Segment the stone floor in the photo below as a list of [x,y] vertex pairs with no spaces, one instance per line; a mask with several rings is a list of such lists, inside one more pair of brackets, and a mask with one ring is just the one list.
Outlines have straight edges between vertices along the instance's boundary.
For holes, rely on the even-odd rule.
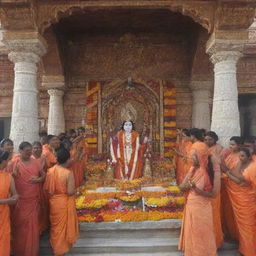
[[[80,238],[67,256],[129,256],[176,256],[183,256],[177,249],[181,222],[180,220],[164,220],[162,221],[127,222],[122,223],[118,222],[104,223],[84,223],[80,224]],[[225,242],[219,253],[219,256],[237,256],[241,255],[237,251],[237,245],[233,243],[229,243]],[[51,256],[51,251],[47,235],[41,238],[41,245],[40,256]]]

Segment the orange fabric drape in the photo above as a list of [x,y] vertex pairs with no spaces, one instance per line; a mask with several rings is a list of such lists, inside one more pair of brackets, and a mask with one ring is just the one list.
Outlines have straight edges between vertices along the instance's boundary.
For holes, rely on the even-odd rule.
[[[0,204],[0,255],[3,256],[9,256],[10,254],[10,231],[11,233],[10,224],[10,216],[9,205],[5,204]],[[9,197],[10,186],[11,182],[11,176],[8,172],[0,171],[0,199],[5,199]]]
[[38,255],[39,247],[39,226],[38,222],[39,214],[39,184],[32,184],[29,179],[33,176],[38,177],[40,174],[40,166],[38,161],[31,158],[29,165],[24,165],[24,163],[20,161],[17,165],[17,176],[15,176],[15,183],[17,191],[19,198],[15,206],[12,219],[13,223],[13,249],[15,256],[34,256]]
[[[181,184],[189,170],[191,166],[191,162],[178,155],[176,157],[176,178],[177,184]],[[187,156],[188,156],[191,149],[192,143],[189,141],[183,140],[182,139],[180,143],[177,143],[177,150]]]
[[[39,220],[39,230],[40,234],[49,228],[49,205],[47,193],[43,190],[43,183],[39,184],[39,201],[40,205]],[[32,158],[35,159],[36,159],[39,163],[43,171],[46,171],[47,166],[46,165],[46,160],[45,156],[42,155],[40,158],[35,158],[33,155]]]
[[[210,199],[197,194],[194,190],[190,190],[188,195],[186,204],[185,206],[181,232],[180,239],[179,249],[183,251],[185,256],[217,256],[217,251],[214,232],[212,212],[212,208]],[[197,154],[200,165],[200,167],[195,170],[192,166],[189,172],[193,172],[193,175],[191,179],[196,185],[196,186],[202,190],[208,190],[212,188],[209,177],[206,170],[209,152],[207,147],[204,143],[200,142],[195,142],[192,146],[193,151],[191,151],[191,156],[195,151]]]
[[[83,140],[79,142],[78,145],[73,145],[72,149],[70,150],[71,160],[70,167],[69,167],[72,172],[73,172],[75,180],[75,187],[77,188],[83,184],[84,178],[85,167],[87,163],[88,159],[88,145]],[[75,155],[78,154],[79,154],[77,158],[78,159],[75,159]]]
[[77,215],[76,216],[75,200],[74,196],[67,196],[67,182],[68,176],[70,172],[69,170],[58,165],[56,165],[48,170],[44,186],[44,189],[49,193],[50,197],[50,221],[51,223],[50,240],[53,251],[55,255],[60,255],[64,254],[68,252],[77,239],[79,235]]
[[144,155],[145,153],[146,147],[147,149],[147,144],[143,143],[142,143],[139,148],[138,152],[138,156],[137,163],[134,175],[133,179],[134,177],[134,179],[141,178],[143,175],[143,171],[145,159]]
[[[217,248],[220,248],[224,240],[222,228],[221,217],[221,196],[220,191],[216,197],[211,199],[211,201],[213,212],[213,219],[215,236]],[[221,145],[215,144],[215,145],[209,148],[210,154],[214,156],[217,161],[217,165],[221,163],[221,155],[223,148]]]
[[14,166],[16,162],[20,159],[20,154],[16,153],[13,153],[11,158],[8,162],[6,169],[7,172],[12,173],[13,171]]
[[[239,234],[236,221],[235,220],[234,213],[231,202],[230,197],[237,188],[236,184],[229,179],[224,175],[222,179],[221,194],[221,209],[222,225],[224,233],[234,239],[238,240],[239,236]],[[235,169],[239,162],[239,152],[232,153],[232,151],[224,160],[226,165],[231,171]]]
[[46,161],[47,168],[50,168],[57,163],[57,159],[54,153],[54,151],[48,144],[44,144],[46,145],[43,145],[43,150],[42,155],[45,157]]
[[[125,173],[125,166],[124,147],[125,149],[124,140],[124,131],[122,130],[120,131],[119,131],[117,135],[118,139],[118,142],[120,150],[120,158],[117,159],[117,167],[116,178],[119,179],[126,176]],[[136,141],[139,135],[138,134],[136,131],[132,131],[132,138],[131,142],[132,146],[132,152],[130,160],[128,164],[128,169],[129,169],[128,173],[128,177],[130,177],[132,170],[133,167],[136,150]]]
[[[233,182],[232,188],[228,190],[228,194],[229,194],[232,205],[233,210],[239,233],[239,251],[245,256],[256,256],[256,196],[255,191],[252,184],[245,186],[241,186]],[[252,162],[244,171],[247,173],[256,173],[256,163]]]

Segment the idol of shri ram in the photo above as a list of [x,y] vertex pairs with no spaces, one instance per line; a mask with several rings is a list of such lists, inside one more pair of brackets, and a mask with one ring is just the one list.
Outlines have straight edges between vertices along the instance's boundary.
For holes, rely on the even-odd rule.
[[116,136],[110,138],[110,151],[113,165],[116,165],[115,178],[117,179],[130,180],[142,177],[143,168],[144,162],[144,152],[145,152],[148,140],[148,136],[145,136],[142,144],[140,144],[139,134],[135,131],[134,127],[134,123],[130,120],[123,122],[121,129]]

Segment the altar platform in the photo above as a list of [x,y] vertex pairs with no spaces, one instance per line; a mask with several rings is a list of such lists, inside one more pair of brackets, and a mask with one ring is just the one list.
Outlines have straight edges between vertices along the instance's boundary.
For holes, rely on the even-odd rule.
[[[181,224],[181,220],[172,219],[170,220],[153,221],[133,222],[112,222],[90,223],[80,223],[80,238],[67,256],[80,256],[84,255],[89,256],[129,256],[127,255],[136,256],[183,256],[178,250],[178,243]],[[225,243],[219,253],[219,256],[237,256],[237,244]],[[41,238],[41,245],[40,256],[50,256],[51,252],[50,245],[48,241],[48,235]]]

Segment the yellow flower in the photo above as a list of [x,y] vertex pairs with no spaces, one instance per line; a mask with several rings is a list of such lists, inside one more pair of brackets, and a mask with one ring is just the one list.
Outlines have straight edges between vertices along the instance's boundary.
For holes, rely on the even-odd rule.
[[142,196],[138,195],[134,194],[136,195],[124,196],[120,196],[119,199],[126,202],[134,202],[140,199],[141,197]]
[[179,187],[177,186],[171,186],[166,189],[166,190],[177,193],[180,193],[181,192]]
[[109,200],[107,199],[95,199],[97,200],[86,199],[85,196],[81,196],[76,199],[76,207],[77,209],[88,208],[98,208],[98,209],[103,207],[106,206]]
[[168,205],[170,205],[168,204],[174,200],[170,197],[163,197],[161,198],[150,198],[146,199],[145,203],[150,206],[159,207],[164,207]]
[[174,197],[173,199],[176,204],[180,206],[184,205],[185,203],[185,197],[181,196],[182,197]]

